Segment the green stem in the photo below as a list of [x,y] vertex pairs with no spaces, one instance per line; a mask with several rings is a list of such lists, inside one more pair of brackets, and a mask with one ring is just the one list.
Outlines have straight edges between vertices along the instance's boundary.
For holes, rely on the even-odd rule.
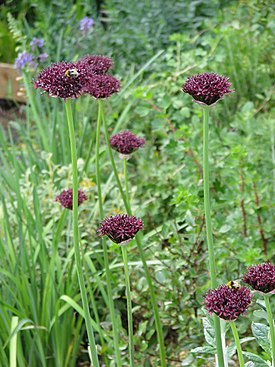
[[264,295],[264,297],[268,318],[270,329],[271,348],[272,350],[272,367],[275,367],[275,335],[274,322],[273,320],[271,307],[269,299],[269,295]]
[[[128,264],[127,253],[127,247],[122,247],[122,251],[124,266],[125,273],[126,291],[127,304],[128,326],[129,347],[130,363],[130,367],[134,367],[134,349],[133,328],[132,311],[131,292],[130,281]],[[127,159],[123,159],[124,163],[124,169],[125,189],[125,193],[127,200],[127,201],[130,206],[129,193],[128,173],[127,170]]]
[[125,187],[125,193],[126,199],[129,204],[130,207],[129,189],[128,178],[127,163],[127,159],[123,159],[124,163],[124,171]]
[[[209,120],[209,108],[207,107],[203,109],[203,157],[204,197],[204,205],[206,226],[207,240],[208,247],[209,261],[211,284],[211,288],[216,288],[217,286],[215,259],[213,240],[211,219],[210,208],[209,180],[209,167],[208,150]],[[214,314],[214,323],[215,329],[216,345],[218,360],[219,367],[224,367],[223,351],[222,346],[220,321],[218,317]]]
[[244,367],[244,360],[243,358],[241,346],[237,330],[236,326],[234,322],[230,322],[230,324],[234,337],[235,343],[237,350],[239,362],[239,366],[242,367]]
[[[97,307],[96,301],[94,295],[94,289],[91,289],[91,285],[89,282],[88,287],[88,294],[91,301],[92,308],[94,315],[95,320],[97,324],[99,327],[98,331],[102,348],[103,352],[104,350],[103,356],[105,364],[105,366],[109,366],[109,361],[106,352],[108,349],[104,339],[104,334],[103,330],[100,325],[100,320]],[[86,258],[83,262],[84,264],[84,269],[86,275],[88,271],[87,267],[87,263]],[[84,259],[84,256],[83,251],[81,251],[82,259]]]
[[[109,265],[108,254],[106,240],[103,236],[102,240],[104,257],[104,262],[106,274],[107,291],[109,300],[110,314],[112,323],[114,343],[117,367],[122,367],[121,361],[121,357],[119,347],[119,340],[117,319],[116,317],[113,299],[113,296],[111,284],[111,275]],[[98,196],[99,208],[100,220],[104,220],[103,201],[101,188],[100,165],[99,159],[100,137],[100,132],[101,122],[103,114],[102,102],[99,98],[98,103],[98,115],[96,135],[96,176]]]
[[71,153],[72,168],[73,176],[73,238],[74,250],[76,265],[77,272],[83,307],[88,337],[92,358],[92,362],[94,367],[99,367],[99,363],[96,348],[93,330],[91,320],[87,295],[85,285],[84,277],[82,269],[82,264],[80,252],[79,238],[78,219],[78,182],[77,161],[76,144],[74,131],[73,118],[70,100],[67,100],[65,104],[70,139]]
[[87,170],[90,159],[91,154],[93,145],[93,140],[91,137],[90,142],[87,155],[83,170],[83,172],[87,172],[85,171]]
[[131,292],[129,272],[129,271],[127,255],[127,246],[121,246],[123,258],[125,275],[126,290],[127,306],[128,326],[129,349],[130,361],[130,367],[134,367],[134,350],[133,329],[132,311]]
[[[158,307],[153,284],[149,270],[147,265],[146,260],[145,254],[143,249],[139,233],[138,232],[135,238],[143,266],[149,289],[150,294],[151,302],[153,309],[154,316],[156,328],[159,347],[160,361],[161,367],[166,367],[166,357],[164,343],[164,339]],[[114,160],[113,154],[109,139],[107,125],[104,116],[102,116],[104,127],[105,133],[105,137],[112,166],[115,177],[125,208],[128,215],[132,215],[131,207],[123,190],[118,174]]]

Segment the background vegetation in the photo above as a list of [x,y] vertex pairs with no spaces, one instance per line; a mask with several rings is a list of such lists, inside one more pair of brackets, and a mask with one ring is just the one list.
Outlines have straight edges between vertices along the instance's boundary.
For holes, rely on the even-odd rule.
[[[216,72],[230,77],[235,93],[217,105],[212,112],[210,141],[212,174],[210,179],[214,235],[220,284],[240,278],[247,266],[266,260],[275,261],[274,205],[275,179],[274,64],[274,5],[263,1],[174,1],[157,0],[138,2],[131,0],[108,0],[90,5],[88,1],[7,1],[3,10],[0,23],[1,61],[13,63],[16,53],[31,49],[29,44],[33,37],[43,38],[50,62],[76,59],[85,54],[103,54],[115,58],[114,72],[122,83],[122,92],[104,103],[110,134],[126,129],[146,138],[146,147],[137,152],[129,162],[130,192],[134,213],[144,221],[143,241],[152,275],[155,281],[163,325],[169,366],[213,366],[213,356],[204,352],[200,355],[191,351],[204,344],[202,296],[209,287],[203,211],[201,109],[180,91],[187,76],[205,71]],[[80,366],[87,362],[87,339],[78,303],[80,299],[71,243],[71,213],[63,212],[54,200],[60,190],[71,186],[71,173],[68,134],[61,102],[41,95],[32,88],[32,79],[38,71],[25,70],[23,76],[28,102],[25,107],[26,120],[11,121],[8,131],[1,130],[0,213],[0,366],[8,366],[12,316],[19,316],[17,366]],[[98,220],[94,152],[95,143],[96,105],[91,98],[83,97],[74,104],[81,185],[89,196],[89,202],[81,207],[80,220],[86,274],[90,281],[87,286],[90,295],[93,318],[102,326],[96,330],[97,343],[102,345],[101,353],[113,354],[102,251],[96,231]],[[134,312],[134,326],[137,366],[159,366],[152,312],[148,304],[147,284],[134,242],[129,252]],[[120,334],[124,362],[127,366],[127,320],[122,258],[116,245],[109,243],[115,305],[121,321]],[[115,184],[102,135],[102,166],[106,215],[125,211]],[[243,337],[252,335],[249,319],[259,320],[261,315],[253,313],[253,309],[237,323]],[[79,22],[86,14],[96,21],[87,38],[80,35]],[[252,339],[244,348],[266,359],[265,353]],[[117,158],[118,169],[122,172],[122,162]]]

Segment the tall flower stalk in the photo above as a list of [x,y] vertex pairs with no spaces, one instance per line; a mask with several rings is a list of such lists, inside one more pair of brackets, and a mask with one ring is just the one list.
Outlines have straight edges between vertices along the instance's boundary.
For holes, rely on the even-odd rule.
[[270,328],[271,349],[272,355],[272,367],[275,367],[275,333],[274,322],[273,320],[271,307],[269,299],[269,295],[264,295],[264,297],[268,319],[269,324]]
[[[208,247],[209,261],[211,288],[217,288],[217,283],[216,270],[214,249],[211,218],[210,207],[209,180],[209,163],[208,152],[209,122],[209,108],[205,107],[203,110],[203,163],[204,203],[207,243]],[[214,322],[217,352],[219,367],[224,367],[223,349],[222,345],[220,319],[214,314]]]
[[241,346],[239,338],[238,333],[236,326],[234,322],[230,322],[230,326],[234,337],[236,347],[239,361],[239,365],[240,367],[244,367],[244,361]]
[[[195,102],[203,106],[203,171],[204,193],[204,205],[206,228],[206,233],[209,259],[209,263],[211,286],[213,288],[217,288],[216,266],[212,230],[210,205],[209,182],[209,161],[208,154],[209,150],[208,146],[209,134],[209,106],[216,104],[224,95],[233,92],[229,89],[231,85],[228,78],[219,75],[214,73],[205,73],[203,74],[199,74],[188,78],[182,88],[183,92],[190,94],[194,99]],[[219,367],[224,367],[224,360],[222,342],[220,319],[214,314],[214,321],[216,345],[217,354]]]
[[234,322],[240,315],[244,314],[250,305],[253,296],[249,289],[245,287],[228,285],[222,285],[215,289],[210,289],[207,293],[205,297],[205,306],[211,316],[214,313],[215,316],[229,322],[233,333],[237,350],[240,366],[240,367],[244,367],[244,362],[237,330]]
[[65,104],[69,134],[70,139],[71,153],[72,168],[73,178],[73,241],[75,258],[81,296],[83,307],[84,314],[88,337],[92,360],[92,362],[95,367],[99,367],[99,363],[96,348],[93,330],[91,320],[87,295],[85,285],[84,277],[82,269],[82,264],[80,250],[79,240],[78,217],[78,182],[77,161],[77,157],[73,118],[70,100],[67,100]]
[[[166,367],[166,356],[164,344],[164,339],[162,327],[156,297],[154,287],[152,280],[146,261],[146,259],[139,233],[138,232],[135,238],[138,249],[143,266],[145,274],[149,289],[151,302],[153,309],[159,347],[160,363],[160,367]],[[102,119],[104,127],[106,143],[107,145],[110,159],[115,177],[127,214],[130,216],[132,215],[131,207],[126,195],[121,184],[119,176],[116,167],[113,155],[111,144],[109,138],[108,130],[106,121],[103,115]]]
[[[145,140],[136,136],[129,131],[125,131],[111,137],[110,142],[111,147],[120,153],[119,156],[123,159],[124,165],[125,194],[127,202],[130,207],[129,192],[128,194],[129,189],[127,167],[127,161],[132,153],[145,144]],[[130,367],[134,367],[134,348],[133,327],[132,308],[131,291],[128,262],[127,249],[128,240],[120,238],[118,242],[122,245],[121,247],[124,267],[126,288],[127,308],[128,329],[129,347],[129,351]],[[115,231],[118,231],[118,227],[121,226],[121,232],[124,236],[128,233],[131,234],[133,228],[138,224],[137,228],[141,229],[141,222],[135,223],[135,219],[127,219],[126,216],[118,216],[116,221],[115,218],[110,218],[110,220],[106,220],[108,230],[103,231],[115,242]],[[112,226],[112,221],[114,222],[115,230],[113,234],[109,233],[108,232]],[[130,221],[131,228],[128,228],[127,222]]]
[[143,229],[143,224],[141,219],[131,216],[125,215],[118,215],[105,218],[105,220],[101,222],[101,224],[98,230],[100,236],[104,236],[106,235],[115,243],[121,245],[123,257],[125,273],[126,285],[127,306],[128,322],[129,344],[130,366],[134,367],[134,355],[133,332],[132,316],[131,295],[129,274],[128,263],[126,245],[131,242],[139,230]]
[[265,263],[257,265],[251,266],[243,277],[243,281],[251,286],[255,292],[264,297],[270,330],[271,351],[272,355],[272,367],[275,367],[275,330],[271,307],[269,297],[275,293],[275,265],[268,263]]
[[[116,317],[113,299],[112,292],[111,281],[111,277],[109,265],[108,254],[107,246],[105,237],[103,237],[102,240],[104,258],[104,262],[106,274],[107,292],[109,301],[110,313],[112,324],[114,343],[115,352],[116,358],[116,363],[118,367],[122,367],[121,361],[121,357],[119,347],[119,341],[117,317]],[[96,136],[96,177],[98,197],[99,207],[99,212],[100,220],[103,220],[104,216],[103,206],[103,202],[101,188],[100,165],[99,148],[100,150],[100,134],[102,114],[103,112],[102,105],[102,101],[100,98],[98,101],[98,114]]]
[[133,328],[132,307],[131,293],[131,289],[129,273],[128,259],[127,252],[127,246],[121,246],[122,253],[124,266],[125,277],[126,289],[127,309],[128,329],[129,347],[130,367],[134,367],[134,347]]

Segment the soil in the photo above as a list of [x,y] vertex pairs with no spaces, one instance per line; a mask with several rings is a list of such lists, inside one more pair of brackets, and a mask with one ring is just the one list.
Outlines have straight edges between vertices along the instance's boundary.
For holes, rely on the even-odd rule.
[[25,121],[26,116],[25,115],[25,104],[23,103],[16,103],[10,100],[8,100],[0,99],[0,123],[4,128],[6,131],[9,126],[10,128],[10,122],[12,121],[16,121],[21,120]]

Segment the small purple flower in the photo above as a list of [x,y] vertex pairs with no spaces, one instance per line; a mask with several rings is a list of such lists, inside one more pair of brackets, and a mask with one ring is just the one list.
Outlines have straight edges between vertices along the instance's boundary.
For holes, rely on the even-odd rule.
[[42,48],[44,46],[44,42],[43,39],[41,39],[34,37],[30,43],[30,45],[32,49],[32,51],[35,51],[36,47],[38,48]]
[[236,320],[239,316],[245,313],[249,306],[251,302],[253,296],[249,289],[245,287],[231,288],[226,285],[222,285],[215,289],[210,289],[206,294],[204,303],[206,308],[210,314],[215,313],[219,317],[227,321],[232,321]]
[[215,73],[202,73],[204,74],[199,74],[189,77],[183,86],[182,91],[189,94],[193,97],[195,102],[206,105],[211,105],[215,103],[221,99],[225,95],[233,92],[233,90],[230,90],[231,84],[229,78],[219,75]]
[[120,89],[120,83],[117,79],[110,75],[95,75],[91,78],[91,82],[87,84],[86,85],[83,89],[84,92],[89,94],[95,98],[97,99],[106,98],[110,97],[112,94],[117,93]]
[[[73,209],[73,190],[71,189],[67,189],[69,190],[63,190],[60,195],[59,194],[56,198],[56,201],[60,203],[64,208],[71,210]],[[79,190],[78,191],[78,206],[82,204],[86,199],[87,201],[87,197],[83,191]]]
[[25,67],[29,65],[30,66],[33,68],[34,66],[33,60],[33,56],[29,53],[25,51],[21,53],[19,53],[19,54],[15,61],[15,65],[17,69],[21,70]]
[[255,265],[249,268],[243,278],[243,282],[250,285],[254,290],[260,292],[260,293],[269,294],[267,293],[274,294],[275,292],[275,265],[273,265],[269,263],[262,263],[264,264]]
[[107,217],[102,221],[98,230],[99,236],[103,236],[106,235],[114,242],[121,245],[125,245],[129,243],[135,236],[138,231],[143,229],[143,224],[142,220],[134,216],[130,216],[123,214],[124,215],[119,215]]
[[129,131],[125,131],[114,135],[110,138],[110,144],[113,149],[124,155],[128,156],[139,148],[143,146],[145,144],[145,140],[139,137],[138,137]]
[[68,98],[77,98],[83,94],[83,87],[89,80],[89,76],[79,68],[73,63],[64,62],[60,62],[51,65],[50,67],[46,68],[38,75],[37,79],[34,83],[35,89],[40,88],[50,96],[53,97],[62,98],[65,100]]
[[87,55],[78,61],[77,64],[80,68],[84,68],[89,70],[91,73],[96,74],[104,74],[113,66],[113,62],[112,59],[104,56],[94,55]]
[[38,56],[39,62],[43,63],[44,62],[48,59],[48,54],[46,53],[42,53]]
[[80,29],[83,35],[83,36],[87,36],[90,30],[94,24],[94,20],[93,19],[86,16],[85,18],[84,16],[84,18],[80,20]]

